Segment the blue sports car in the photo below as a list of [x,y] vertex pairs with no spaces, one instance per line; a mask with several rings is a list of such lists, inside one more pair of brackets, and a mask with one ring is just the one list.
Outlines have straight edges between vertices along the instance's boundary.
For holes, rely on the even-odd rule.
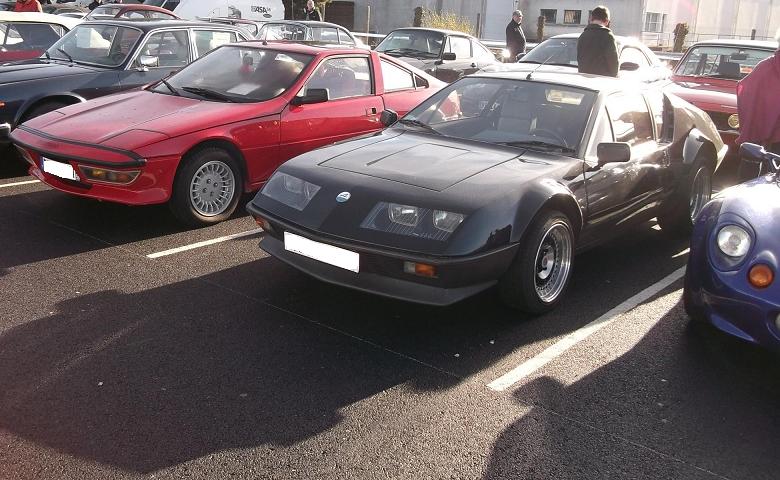
[[777,278],[780,255],[780,155],[768,153],[758,145],[742,144],[741,156],[748,160],[762,163],[768,174],[727,190],[706,205],[698,216],[694,226],[683,297],[686,311],[693,319],[707,321],[724,332],[765,347],[780,350],[780,282]]

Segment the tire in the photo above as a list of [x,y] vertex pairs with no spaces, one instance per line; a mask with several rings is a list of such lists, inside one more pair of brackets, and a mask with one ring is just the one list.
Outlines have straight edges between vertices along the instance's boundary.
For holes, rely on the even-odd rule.
[[662,230],[673,235],[686,236],[690,235],[696,217],[712,196],[713,171],[710,162],[704,157],[698,157],[688,175],[678,188],[667,201],[668,205],[660,211],[657,217],[659,225]]
[[520,249],[511,266],[499,282],[499,291],[502,301],[510,307],[535,315],[543,314],[554,309],[559,303],[564,294],[570,280],[572,260],[574,253],[574,237],[572,225],[567,216],[557,211],[543,211],[529,228],[520,245]]
[[20,124],[25,122],[31,119],[53,111],[58,109],[70,105],[60,101],[44,101],[46,102],[37,105],[25,112],[20,121]]
[[235,211],[243,192],[243,177],[238,162],[227,152],[221,148],[208,147],[196,151],[185,158],[177,172],[169,205],[174,215],[184,224],[196,227],[216,224],[229,218]]

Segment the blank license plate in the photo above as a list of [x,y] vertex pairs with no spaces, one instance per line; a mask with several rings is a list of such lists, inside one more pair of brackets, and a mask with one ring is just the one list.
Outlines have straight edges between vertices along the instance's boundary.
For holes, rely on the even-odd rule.
[[80,179],[71,165],[66,163],[58,162],[44,158],[42,158],[42,167],[43,171],[55,176],[66,179],[79,181]]
[[297,235],[288,232],[284,232],[284,242],[285,250],[325,263],[347,270],[357,273],[359,272],[359,254],[354,252],[337,247],[313,241]]

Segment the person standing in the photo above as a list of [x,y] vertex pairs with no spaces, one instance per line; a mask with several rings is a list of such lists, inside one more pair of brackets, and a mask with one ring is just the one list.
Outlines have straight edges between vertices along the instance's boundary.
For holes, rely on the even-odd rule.
[[592,11],[589,19],[589,23],[579,37],[577,48],[578,69],[580,73],[584,73],[615,77],[618,75],[619,65],[616,40],[609,27],[610,23],[610,13],[606,6],[597,6]]
[[308,0],[304,12],[305,16],[304,20],[315,21],[321,21],[321,17],[319,12],[316,7],[313,0]]
[[526,43],[526,39],[521,24],[523,17],[522,11],[516,10],[512,13],[512,18],[506,28],[506,46],[509,53],[509,61],[513,62],[517,61],[517,55],[525,53]]
[[94,0],[88,5],[88,9],[91,11],[93,10],[102,4],[102,1],[100,0]]
[[42,12],[42,7],[38,0],[17,0],[13,12]]

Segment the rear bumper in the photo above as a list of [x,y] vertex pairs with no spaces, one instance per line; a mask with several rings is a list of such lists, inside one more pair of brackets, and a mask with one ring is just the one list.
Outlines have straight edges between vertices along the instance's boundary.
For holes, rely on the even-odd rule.
[[[271,226],[259,246],[271,255],[312,276],[326,282],[386,297],[417,303],[438,306],[450,305],[474,295],[493,286],[508,268],[515,256],[518,246],[514,244],[489,252],[466,257],[448,258],[422,256],[357,244],[308,231],[285,222],[256,208],[250,203],[246,208],[252,216],[266,220]],[[318,242],[346,249],[360,254],[360,268],[358,273],[342,269],[286,250],[283,239],[284,231]],[[422,263],[435,266],[437,274],[436,278],[421,277],[404,272],[404,262]]]

